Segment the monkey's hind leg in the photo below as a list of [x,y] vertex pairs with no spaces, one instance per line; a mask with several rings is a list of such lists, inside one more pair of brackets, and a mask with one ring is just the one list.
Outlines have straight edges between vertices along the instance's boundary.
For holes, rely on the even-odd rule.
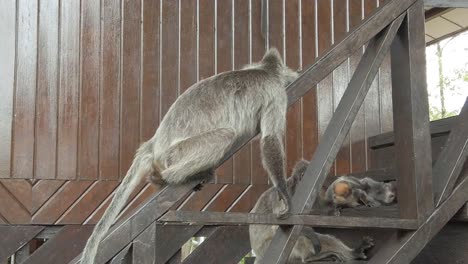
[[[212,170],[221,160],[232,145],[236,137],[234,129],[228,128],[219,128],[185,139],[176,143],[169,148],[167,152],[166,159],[167,168],[161,172],[164,181],[170,184],[179,184],[194,180],[200,180],[201,173]],[[211,175],[207,172],[206,177]]]

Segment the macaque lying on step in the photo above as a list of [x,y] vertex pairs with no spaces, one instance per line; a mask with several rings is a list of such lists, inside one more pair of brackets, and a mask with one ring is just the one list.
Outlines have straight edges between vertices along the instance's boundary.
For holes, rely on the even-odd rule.
[[[335,237],[331,235],[317,233],[310,227],[303,227],[302,233],[295,245],[289,258],[288,262],[293,262],[302,261],[302,263],[307,263],[313,261],[324,260],[328,259],[330,260],[347,261],[359,259],[367,259],[366,251],[374,246],[372,238],[364,237],[361,245],[357,248],[351,248]],[[274,236],[278,226],[274,225],[250,225],[249,230],[251,245],[253,250],[256,255],[256,263],[259,263],[263,258],[271,241]],[[255,213],[268,214],[280,212],[284,205],[281,201],[277,191],[272,187],[260,196],[252,212]],[[296,185],[301,179],[309,163],[305,161],[299,161],[294,168],[293,175],[287,181],[287,186],[291,195],[294,194]]]
[[382,205],[389,205],[396,201],[396,181],[388,182],[388,183],[376,181],[368,177],[360,179],[352,176],[340,176],[327,188],[326,192],[320,196],[321,204],[334,209],[335,215],[340,215],[340,209],[348,207],[351,208],[357,207],[362,205],[370,207],[378,207]]

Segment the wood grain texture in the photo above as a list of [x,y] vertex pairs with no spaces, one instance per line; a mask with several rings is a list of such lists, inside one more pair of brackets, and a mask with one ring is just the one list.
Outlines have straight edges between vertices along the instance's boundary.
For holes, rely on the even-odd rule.
[[39,13],[38,50],[36,103],[35,134],[35,160],[34,164],[35,178],[42,179],[55,179],[56,175],[55,161],[57,157],[56,148],[57,125],[58,75],[58,52],[59,36],[58,32],[59,28],[59,3],[55,0],[39,1]]
[[17,52],[16,47],[16,30],[17,20],[16,1],[2,1],[2,7],[0,11],[0,36],[2,36],[2,40],[0,43],[0,57],[2,58],[0,62],[0,80],[2,80],[0,87],[0,93],[2,97],[0,105],[0,178],[9,178],[11,173],[11,161],[12,133],[13,111],[13,101],[15,82],[15,61]]
[[119,167],[120,129],[121,123],[120,115],[121,81],[121,72],[122,66],[120,60],[120,55],[122,50],[121,35],[122,27],[121,6],[119,0],[106,0],[102,2],[102,48],[101,54],[102,58],[101,70],[100,103],[100,113],[99,132],[100,136],[99,145],[99,179],[106,180],[119,180]]
[[161,91],[160,80],[160,46],[161,42],[160,37],[160,2],[155,0],[147,0],[142,2],[143,8],[142,20],[143,18],[142,31],[142,72],[141,103],[140,107],[141,117],[141,141],[145,141],[153,136],[159,124],[160,116],[160,95]]
[[100,35],[101,31],[100,18],[100,2],[91,0],[85,0],[81,2],[81,49],[80,53],[81,59],[81,83],[79,113],[78,158],[78,174],[77,178],[95,180],[98,175],[98,158],[99,134],[99,100],[100,74],[100,56],[101,40]]
[[[77,174],[78,131],[79,117],[80,76],[80,3],[76,1],[63,1],[60,6],[60,38],[59,79],[57,133],[57,179],[75,179]],[[50,164],[51,160],[43,161]]]
[[180,93],[182,93],[197,81],[197,70],[198,65],[197,56],[197,27],[198,29],[197,20],[197,1],[180,1],[180,17],[181,21],[180,28],[180,62],[181,60],[180,69]]
[[[333,73],[333,109],[334,111],[340,101],[350,79],[349,70],[349,59],[348,59],[335,69]],[[335,43],[340,41],[344,36],[348,29],[348,23],[347,19],[349,10],[342,2],[334,1],[333,10],[333,38]],[[337,155],[335,163],[336,171],[335,175],[342,175],[350,173],[352,160],[351,159],[351,143],[349,134],[348,134]]]
[[132,163],[136,151],[140,143],[140,102],[141,98],[140,94],[141,84],[141,22],[141,1],[129,1],[127,0],[123,2],[123,18],[122,65],[122,87],[121,94],[122,98],[120,112],[121,110],[120,143],[120,174],[123,178]]
[[397,184],[399,205],[401,217],[408,218],[416,218],[422,223],[434,208],[432,181],[432,160],[431,153],[428,97],[426,83],[426,65],[424,36],[418,33],[424,30],[423,2],[419,1],[407,11],[407,17],[402,25],[392,46],[391,55],[392,79],[393,115],[395,135],[395,154],[396,168],[399,174]]
[[[313,153],[318,143],[318,120],[317,97],[317,90],[315,87],[303,96],[303,140],[303,157],[309,161],[312,157]],[[315,16],[315,12],[316,8],[314,0],[302,0],[302,57],[302,68],[312,64],[317,56],[316,51],[316,33],[315,27],[316,23]]]
[[[293,169],[297,161],[301,159],[303,155],[302,128],[302,100],[299,100],[288,109],[286,117],[287,118],[285,139],[286,167],[286,176],[291,175]],[[301,52],[299,43],[300,39],[299,25],[300,21],[299,10],[300,6],[298,0],[294,0],[292,1],[285,1],[285,21],[289,21],[285,25],[285,30],[287,33],[285,37],[285,47],[286,51],[285,56],[285,62],[292,70],[300,70],[300,52]]]
[[0,236],[0,259],[5,260],[12,255],[20,248],[29,242],[39,233],[44,229],[44,227],[38,226],[16,226],[12,225],[10,226],[0,226],[0,232],[3,236]]
[[14,114],[12,152],[12,178],[33,178],[34,148],[34,127],[36,96],[37,53],[37,37],[38,1],[20,0],[17,4],[18,23],[17,28],[17,48],[18,52],[16,59],[16,70],[14,106]]
[[23,262],[24,264],[43,263],[67,263],[82,251],[89,236],[91,235],[93,228],[92,226],[68,225],[62,228],[54,237],[50,239],[30,256],[27,260]]

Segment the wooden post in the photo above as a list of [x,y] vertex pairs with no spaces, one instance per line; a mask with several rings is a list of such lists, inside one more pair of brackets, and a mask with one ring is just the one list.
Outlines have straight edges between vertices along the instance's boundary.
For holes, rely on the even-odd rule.
[[401,218],[408,218],[417,219],[421,224],[434,209],[433,198],[431,166],[431,142],[429,125],[428,98],[426,83],[425,41],[424,36],[424,10],[423,1],[421,0],[408,9],[406,17],[394,40],[391,50],[392,73],[394,130],[398,197]]
[[458,123],[452,130],[449,135],[446,143],[433,168],[433,176],[434,182],[433,186],[436,199],[436,207],[442,203],[452,191],[458,178],[467,157],[468,151],[468,99],[467,99],[457,119]]

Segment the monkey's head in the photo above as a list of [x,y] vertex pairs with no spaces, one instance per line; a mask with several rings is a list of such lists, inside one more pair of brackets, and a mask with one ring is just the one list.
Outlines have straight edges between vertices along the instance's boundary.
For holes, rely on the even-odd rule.
[[299,74],[295,71],[286,66],[283,61],[280,54],[276,48],[270,48],[265,54],[261,62],[261,63],[266,70],[274,72],[279,75],[283,82],[285,88],[286,87],[298,78]]
[[370,190],[369,191],[369,195],[373,196],[375,199],[387,205],[396,202],[396,182],[392,181],[394,182],[389,182],[381,184]]

